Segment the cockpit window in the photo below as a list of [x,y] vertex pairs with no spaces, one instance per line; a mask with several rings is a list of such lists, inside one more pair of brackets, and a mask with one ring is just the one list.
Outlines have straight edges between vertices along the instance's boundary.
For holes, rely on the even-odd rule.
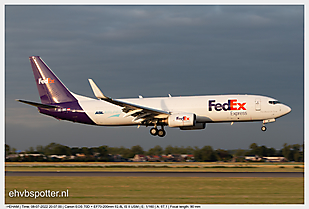
[[280,104],[282,102],[276,101],[269,101],[269,104],[275,104],[273,105],[277,104]]

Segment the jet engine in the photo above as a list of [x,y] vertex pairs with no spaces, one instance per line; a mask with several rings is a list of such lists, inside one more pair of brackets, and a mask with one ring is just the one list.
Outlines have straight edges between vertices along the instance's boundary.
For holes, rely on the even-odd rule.
[[196,122],[196,115],[192,113],[177,113],[179,114],[174,114],[168,117],[168,121],[167,119],[168,125],[170,127],[180,127],[195,126]]

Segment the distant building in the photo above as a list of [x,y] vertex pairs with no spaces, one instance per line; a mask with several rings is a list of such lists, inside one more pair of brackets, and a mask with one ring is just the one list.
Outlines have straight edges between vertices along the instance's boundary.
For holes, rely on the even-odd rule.
[[263,157],[264,160],[266,160],[266,162],[287,162],[288,160],[284,157]]
[[6,156],[6,160],[9,161],[38,161],[46,160],[47,159],[45,155],[41,154],[28,154],[22,153],[24,154],[8,154],[10,155]]
[[287,162],[288,160],[284,157],[260,157],[256,155],[257,156],[245,156],[245,160],[248,161],[259,161],[274,162]]
[[194,155],[190,154],[184,154],[186,155],[181,155],[182,158],[187,162],[193,162],[194,160]]
[[145,155],[137,154],[136,154],[133,159],[134,162],[143,162],[147,160],[145,159],[147,159]]
[[152,162],[160,162],[161,160],[160,161],[161,157],[160,156],[154,155],[149,155],[151,156],[146,156],[147,161]]
[[19,156],[19,154],[10,154],[6,156],[6,160],[18,158]]
[[45,155],[41,154],[19,154],[20,157],[45,157]]
[[168,161],[176,162],[180,162],[184,161],[184,158],[179,154],[171,154],[173,155],[168,155]]
[[81,153],[76,153],[76,157],[81,158],[85,158],[87,156],[83,153],[79,154]]
[[262,159],[262,158],[256,155],[254,156],[245,156],[245,160],[248,161],[261,161]]
[[64,159],[68,157],[65,155],[51,155],[47,157],[50,157],[48,158],[59,159]]
[[168,156],[164,155],[161,156],[161,161],[165,161],[164,162],[168,161],[169,157],[168,159]]

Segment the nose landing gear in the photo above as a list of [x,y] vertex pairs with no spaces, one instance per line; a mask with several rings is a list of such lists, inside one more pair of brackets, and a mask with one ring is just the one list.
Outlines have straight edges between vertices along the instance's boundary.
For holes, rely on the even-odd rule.
[[263,120],[263,127],[262,125],[261,130],[265,132],[267,129],[265,125],[265,124],[274,122],[277,120],[274,118],[270,119]]

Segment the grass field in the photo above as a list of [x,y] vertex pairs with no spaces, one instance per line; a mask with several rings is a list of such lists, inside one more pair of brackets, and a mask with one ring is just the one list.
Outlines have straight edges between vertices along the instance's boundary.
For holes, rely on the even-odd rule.
[[[151,178],[145,177],[15,177],[7,176],[5,179],[5,204],[11,204],[22,203],[26,204],[55,203],[72,203],[76,204],[80,203],[91,204],[96,203],[125,204],[129,203],[144,204],[152,203],[157,204],[161,203],[166,204],[172,203],[177,204],[267,204],[304,204],[304,178],[194,178],[188,177],[184,178],[158,177]],[[65,198],[9,198],[7,194],[15,189],[21,191],[25,190],[32,191],[52,190],[56,191],[69,190],[69,197]]]
[[[65,204],[69,203],[76,204],[80,203],[87,204],[102,204],[106,203],[113,204],[230,204],[304,204],[304,178],[242,178],[180,177],[93,177],[45,177],[5,176],[5,204],[36,204],[53,203]],[[107,171],[115,171],[120,172],[135,171],[206,172],[304,172],[304,163],[257,163],[98,163],[94,162],[88,163],[75,163],[6,163],[5,171]],[[69,191],[69,197],[65,198],[10,198],[8,195],[10,191],[17,190],[21,192],[25,190],[31,191],[43,191],[47,190],[58,191]]]

